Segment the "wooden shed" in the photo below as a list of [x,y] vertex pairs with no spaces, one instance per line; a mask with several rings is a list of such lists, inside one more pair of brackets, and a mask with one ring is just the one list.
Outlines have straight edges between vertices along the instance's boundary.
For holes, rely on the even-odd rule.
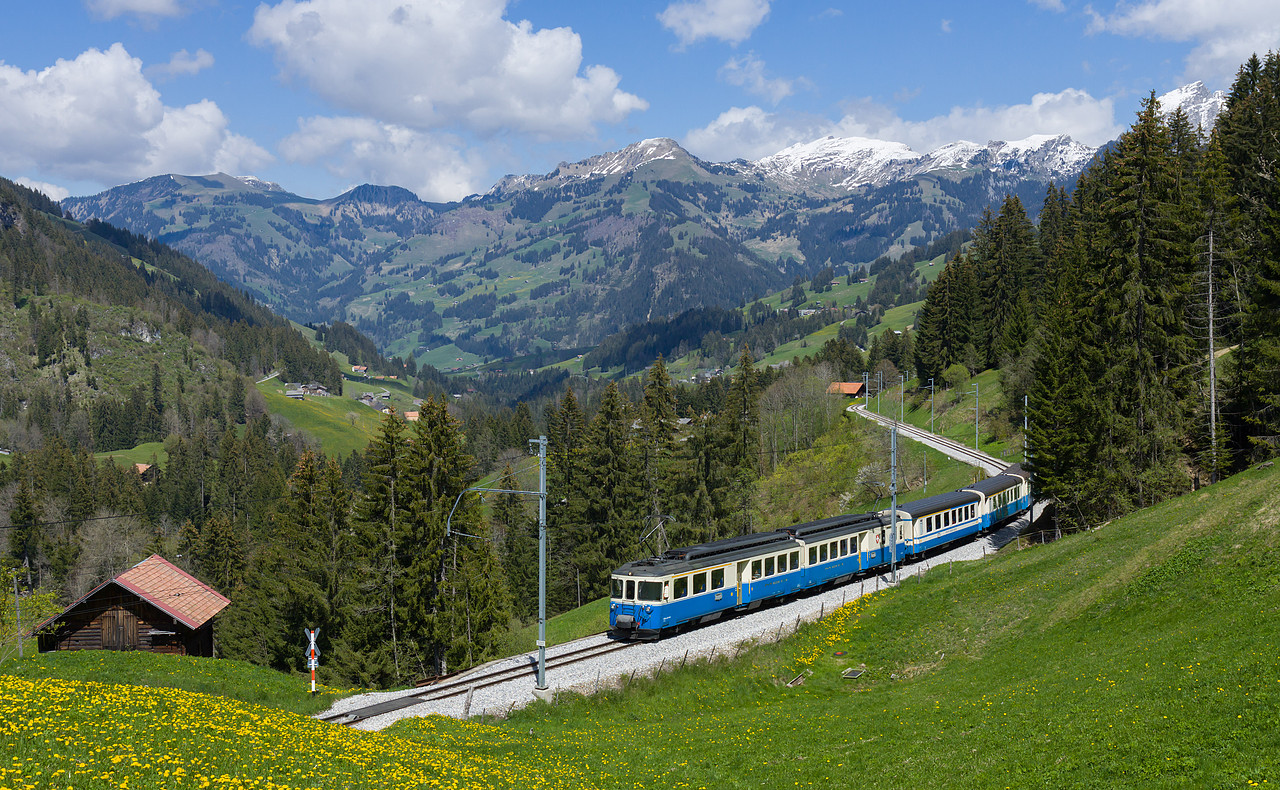
[[231,602],[227,598],[158,555],[153,555],[97,587],[60,613],[38,625],[40,651],[101,649],[114,650],[142,650],[162,653],[208,657],[213,655],[212,619]]

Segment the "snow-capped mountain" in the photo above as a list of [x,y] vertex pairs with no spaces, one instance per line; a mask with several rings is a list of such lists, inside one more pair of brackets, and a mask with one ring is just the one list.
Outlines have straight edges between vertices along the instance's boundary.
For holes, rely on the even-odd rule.
[[671,138],[651,138],[634,143],[618,151],[597,155],[575,163],[562,162],[550,173],[543,175],[506,175],[497,182],[489,194],[507,194],[524,189],[534,189],[544,182],[553,181],[561,182],[611,176],[631,172],[647,164],[664,160],[696,159]]
[[232,178],[253,189],[268,192],[284,192],[285,190],[277,183],[264,180],[252,175],[247,175],[243,176],[232,176]]
[[1198,125],[1206,133],[1211,130],[1218,115],[1225,106],[1226,95],[1222,90],[1210,92],[1202,82],[1197,81],[1169,92],[1159,97],[1160,109],[1168,116],[1181,106],[1193,127]]
[[1097,151],[1064,135],[1038,135],[1015,141],[992,141],[984,145],[966,141],[949,143],[922,155],[903,144],[856,137],[843,138],[831,137],[792,146],[776,154],[758,160],[752,164],[763,176],[797,187],[830,187],[847,190],[867,185],[878,186],[938,171],[969,172],[988,171],[1030,177],[1061,180],[1076,177]]

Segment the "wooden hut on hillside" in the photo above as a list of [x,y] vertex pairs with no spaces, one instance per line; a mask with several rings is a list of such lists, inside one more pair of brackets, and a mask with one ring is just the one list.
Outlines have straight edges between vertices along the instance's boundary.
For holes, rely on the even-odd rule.
[[162,653],[208,657],[213,655],[213,617],[231,603],[227,598],[158,555],[153,555],[97,587],[60,613],[37,626],[40,652],[59,650],[140,650]]

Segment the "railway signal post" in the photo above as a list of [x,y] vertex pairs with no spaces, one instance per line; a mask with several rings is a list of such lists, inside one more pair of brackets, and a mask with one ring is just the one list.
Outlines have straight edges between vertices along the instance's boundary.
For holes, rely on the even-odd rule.
[[315,694],[317,690],[316,687],[316,671],[318,667],[318,659],[320,652],[316,642],[320,628],[312,629],[303,628],[304,632],[310,642],[307,651],[307,666],[310,671],[311,684],[310,693]]

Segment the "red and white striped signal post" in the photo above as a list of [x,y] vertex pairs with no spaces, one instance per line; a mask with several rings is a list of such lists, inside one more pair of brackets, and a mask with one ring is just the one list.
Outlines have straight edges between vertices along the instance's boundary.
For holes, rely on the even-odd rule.
[[318,667],[318,660],[320,653],[316,641],[320,628],[308,629],[304,628],[304,632],[307,636],[309,641],[309,646],[307,652],[307,666],[310,671],[311,677],[311,693],[316,694],[316,670]]

